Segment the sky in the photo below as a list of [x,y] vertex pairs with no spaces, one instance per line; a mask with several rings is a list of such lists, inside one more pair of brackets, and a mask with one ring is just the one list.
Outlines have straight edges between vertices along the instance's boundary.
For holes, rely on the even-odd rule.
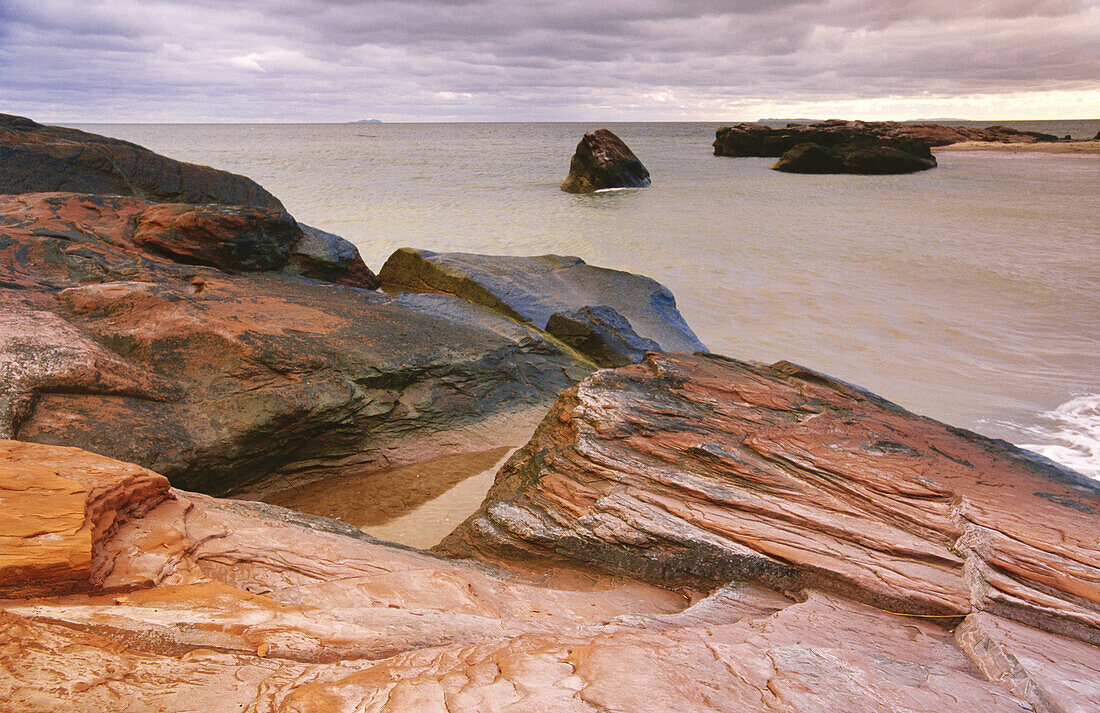
[[742,121],[768,117],[893,119],[948,118],[983,120],[1100,118],[1100,0],[300,0],[0,0],[0,110],[48,122],[347,121],[372,118],[391,121]]

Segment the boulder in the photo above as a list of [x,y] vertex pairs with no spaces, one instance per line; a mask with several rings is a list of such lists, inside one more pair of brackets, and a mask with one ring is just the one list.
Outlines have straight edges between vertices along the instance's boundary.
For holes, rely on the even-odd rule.
[[364,262],[354,244],[341,237],[300,223],[301,237],[294,247],[286,271],[329,282],[368,289],[377,289],[380,285],[380,281]]
[[747,581],[787,593],[809,587],[896,613],[949,620],[981,612],[1097,645],[1100,635],[1100,484],[1020,449],[914,415],[867,392],[785,362],[764,366],[709,356],[648,353],[643,364],[597,372],[561,396],[531,441],[505,464],[480,509],[441,544],[439,552],[484,558],[577,562],[671,586],[721,586],[731,581]]
[[[853,710],[905,713],[933,710],[1036,711],[1095,710],[1100,703],[1100,659],[1094,646],[983,612],[949,620],[903,616],[812,588],[783,595],[745,583],[676,592],[600,573],[588,565],[512,569],[489,563],[456,561],[375,540],[341,523],[257,503],[222,500],[166,488],[165,480],[141,468],[73,449],[0,440],[0,493],[16,493],[0,519],[0,572],[10,576],[20,561],[34,566],[0,583],[0,693],[10,713],[67,710],[187,711],[196,709],[394,713],[538,710],[550,713],[619,710],[828,713]],[[736,501],[708,500],[708,508],[748,506],[748,498],[782,494],[762,486]],[[907,521],[906,496],[919,506],[920,496],[902,487],[895,494],[896,515]],[[636,554],[642,544],[621,527],[614,548]],[[686,481],[672,468],[663,482],[668,489]],[[563,505],[588,492],[557,490]],[[793,509],[785,520],[794,531],[805,509]],[[892,562],[899,578],[913,572],[899,559]],[[88,552],[103,565],[88,577]],[[754,401],[765,392],[739,384]],[[874,541],[877,519],[870,520],[866,540]],[[851,490],[853,505],[869,491]],[[55,579],[41,574],[52,561]],[[695,499],[719,495],[712,487]]]
[[445,295],[387,295],[289,274],[281,263],[294,257],[292,219],[258,209],[155,205],[132,198],[70,194],[0,195],[0,298],[8,328],[0,336],[0,435],[30,441],[76,446],[153,468],[181,486],[223,494],[260,481],[285,483],[412,462],[459,451],[523,443],[551,400],[591,370],[590,364],[536,330],[469,302]]
[[150,205],[138,215],[132,242],[147,251],[164,255],[176,262],[215,267],[227,272],[278,270],[287,263],[295,246],[303,235],[295,220],[285,213],[241,206],[192,206],[180,204]]
[[450,294],[494,310],[518,322],[546,330],[554,313],[568,314],[587,307],[604,307],[612,310],[624,321],[604,322],[601,330],[613,330],[626,326],[630,331],[621,333],[620,338],[629,342],[637,336],[655,342],[660,349],[668,351],[706,351],[677,309],[674,296],[666,287],[647,277],[590,265],[579,258],[552,255],[520,257],[435,252],[402,248],[391,255],[378,274],[386,290]]
[[922,152],[927,156],[920,156],[900,148],[879,144],[871,145],[847,144],[829,148],[808,142],[797,145],[782,155],[772,168],[778,171],[793,173],[903,174],[929,169],[936,166],[936,160],[924,146]]
[[561,185],[561,190],[572,193],[591,193],[602,189],[617,188],[646,187],[650,185],[650,173],[624,142],[607,128],[583,135],[571,160],[569,174]]
[[601,305],[596,307],[586,307],[566,313],[557,312],[551,315],[546,326],[546,331],[589,357],[600,367],[617,367],[639,362],[648,350],[660,350],[660,345],[652,340],[641,337],[635,332],[627,319],[610,307]]
[[284,211],[283,206],[275,197],[249,178],[205,166],[182,162],[165,157],[132,143],[68,128],[45,126],[23,117],[0,114],[0,193],[71,192],[133,196],[151,201],[175,203],[241,205]]

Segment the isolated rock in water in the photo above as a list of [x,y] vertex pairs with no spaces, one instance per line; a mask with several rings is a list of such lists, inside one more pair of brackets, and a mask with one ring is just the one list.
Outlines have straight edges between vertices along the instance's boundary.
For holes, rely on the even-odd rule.
[[45,126],[23,117],[0,114],[0,193],[73,192],[135,196],[149,201],[200,204],[246,205],[284,212],[282,204],[252,179],[205,166],[173,160],[131,143],[67,128]]
[[336,235],[298,223],[302,236],[295,245],[285,271],[339,284],[376,290],[380,285],[379,280],[363,261],[356,247],[350,242]]
[[790,364],[754,365],[717,357],[649,353],[642,364],[597,372],[561,397],[530,442],[503,467],[480,510],[442,543],[440,551],[463,555],[579,562],[673,586],[752,582],[786,592],[812,587],[898,613],[962,617],[980,610],[1098,645],[1100,638],[1100,485],[1013,446],[921,418],[870,394]]
[[[0,440],[0,492],[7,493],[0,525],[0,693],[10,713],[37,713],[44,710],[258,710],[399,713],[502,710],[572,713],[617,710],[697,711],[704,713],[985,711],[1095,710],[1100,704],[1100,655],[1087,643],[1033,629],[986,612],[971,614],[950,634],[957,619],[905,617],[812,589],[784,595],[736,582],[709,593],[676,593],[591,570],[535,566],[529,575],[480,562],[454,561],[375,540],[344,524],[257,503],[220,500],[166,488],[164,479],[141,468],[73,449]],[[900,507],[867,521],[866,541],[872,544],[889,512],[906,521],[923,499],[902,489],[878,504]],[[752,505],[753,489],[731,502],[708,499],[721,491],[711,488],[689,501],[706,513]],[[625,527],[605,533],[609,548],[633,556],[646,546]],[[900,580],[911,571],[901,557],[884,561]],[[807,508],[796,508],[781,521],[796,531]],[[558,490],[563,504],[576,504],[588,491]],[[666,489],[685,481],[677,470],[667,468]],[[756,497],[780,497],[783,492],[763,488]],[[870,492],[849,490],[853,506]],[[798,542],[777,538],[775,548]],[[675,511],[663,515],[674,526]]]
[[923,147],[921,152],[929,155],[919,156],[899,148],[881,144],[867,145],[842,145],[830,148],[807,142],[797,145],[782,155],[772,168],[779,171],[793,173],[804,173],[901,174],[930,169],[936,166],[936,160],[928,151],[927,147]]
[[635,332],[627,319],[611,308],[603,305],[595,307],[587,307],[567,313],[554,313],[547,322],[546,331],[589,357],[600,367],[617,367],[639,362],[648,350],[660,350],[660,345],[652,340],[641,337]]
[[601,189],[631,187],[645,187],[650,185],[650,173],[623,141],[608,129],[600,129],[594,132],[586,133],[580,142],[571,160],[569,174],[561,186],[561,190],[572,193],[590,193]]
[[177,262],[215,267],[230,272],[275,270],[284,266],[290,258],[291,252],[303,235],[295,220],[285,213],[249,207],[191,206],[180,204],[160,204],[148,207],[139,216],[133,236],[134,243],[149,251],[163,254]]
[[[223,493],[278,474],[283,481],[402,464],[458,451],[523,443],[553,398],[592,369],[533,329],[478,306],[446,295],[386,295],[276,271],[287,252],[287,241],[262,227],[270,212],[239,209],[150,204],[133,198],[63,194],[0,195],[0,305],[12,305],[8,319],[18,330],[0,335],[0,434],[23,440],[77,446],[156,469],[181,487]],[[195,253],[212,245],[219,261],[241,243],[250,246],[231,267],[256,270],[237,274],[198,264]],[[201,213],[204,241],[179,227]]]
[[551,255],[524,257],[482,255],[462,253],[441,253],[403,248],[391,255],[378,274],[386,289],[450,294],[490,308],[512,319],[546,329],[553,313],[569,313],[585,307],[607,306],[627,320],[634,333],[657,343],[662,351],[706,351],[676,308],[675,298],[668,289],[651,278],[589,265],[579,258]]

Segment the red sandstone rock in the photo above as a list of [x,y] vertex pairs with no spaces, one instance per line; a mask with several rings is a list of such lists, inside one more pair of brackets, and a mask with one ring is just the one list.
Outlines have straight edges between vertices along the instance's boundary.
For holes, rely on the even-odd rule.
[[[316,268],[336,277],[350,257],[337,241],[311,230],[310,264],[292,264],[294,274],[261,269],[280,265],[290,236],[268,226],[293,226],[290,217],[258,209],[155,205],[131,198],[64,194],[0,195],[0,323],[7,326],[0,339],[0,436],[77,446],[154,468],[182,486],[221,493],[276,475],[302,479],[402,464],[443,454],[525,442],[549,402],[591,369],[532,329],[458,299],[439,295],[388,295],[302,278]],[[226,270],[187,263],[210,262]]]
[[531,441],[504,466],[481,509],[443,543],[441,551],[494,557],[572,560],[669,584],[750,581],[783,590],[818,588],[893,611],[939,616],[983,611],[1100,644],[1100,490],[1095,483],[1010,446],[909,413],[870,394],[784,362],[768,368],[715,357],[649,354],[643,364],[599,372],[564,394]]
[[[94,531],[109,571],[81,592],[67,593],[66,579],[38,582],[49,596],[17,597],[9,587],[0,601],[0,699],[9,713],[55,710],[351,712],[597,711],[617,710],[827,713],[870,710],[886,713],[926,713],[930,710],[1037,711],[1090,710],[1100,666],[1091,646],[989,616],[953,636],[935,620],[902,617],[819,592],[803,592],[794,600],[744,584],[731,584],[690,605],[684,596],[636,582],[561,568],[530,576],[483,564],[454,561],[378,542],[338,523],[266,506],[164,490],[164,481],[140,468],[71,449],[0,441],[0,492],[10,492],[39,467],[64,471],[66,479],[42,480],[35,499],[20,498],[0,522],[0,557],[18,553],[47,560],[55,548],[42,536],[28,536],[19,523],[32,519],[64,533],[72,521],[71,492],[108,493],[93,521],[113,523]],[[1012,679],[1005,682],[986,642],[1011,665]],[[75,558],[70,572],[83,578],[83,559]]]
[[140,214],[133,235],[133,243],[151,252],[163,254],[177,262],[211,266],[230,272],[276,270],[287,264],[294,247],[302,237],[302,231],[291,217],[284,213],[255,208],[212,206],[190,206],[182,204],[161,204],[148,207]]

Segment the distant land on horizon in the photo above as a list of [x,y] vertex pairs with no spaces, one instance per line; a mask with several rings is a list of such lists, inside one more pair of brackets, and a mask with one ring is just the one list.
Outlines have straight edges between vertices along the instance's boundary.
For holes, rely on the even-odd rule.
[[357,120],[349,123],[362,124],[375,124],[384,123],[379,119],[360,119],[362,120]]

